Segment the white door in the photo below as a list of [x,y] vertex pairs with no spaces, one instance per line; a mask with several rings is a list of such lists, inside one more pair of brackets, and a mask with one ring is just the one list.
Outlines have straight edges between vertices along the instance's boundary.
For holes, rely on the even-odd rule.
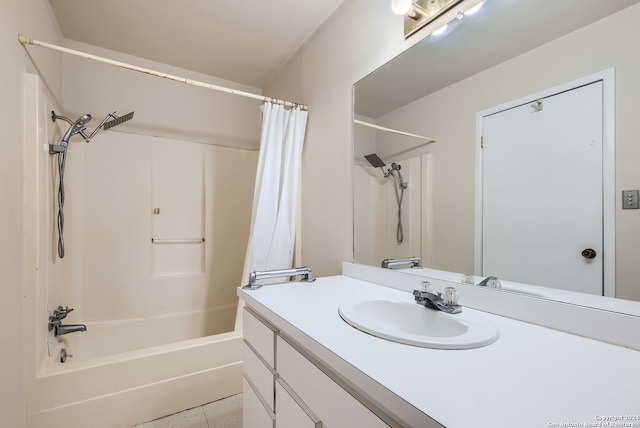
[[537,100],[482,118],[483,147],[482,155],[482,274],[513,281],[565,289],[599,295],[603,294],[603,85],[600,81]]

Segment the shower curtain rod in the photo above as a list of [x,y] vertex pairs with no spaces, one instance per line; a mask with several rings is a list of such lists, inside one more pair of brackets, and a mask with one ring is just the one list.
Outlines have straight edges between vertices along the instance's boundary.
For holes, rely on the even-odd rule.
[[288,101],[224,87],[173,75],[141,67],[79,51],[55,45],[29,38],[19,33],[18,38],[19,42],[23,45],[29,44],[46,48],[73,55],[92,60],[147,74],[191,85],[205,88],[230,94],[237,95],[262,101],[286,106],[287,107],[294,107],[298,106],[304,111],[308,110],[309,106]]
[[390,128],[380,126],[369,122],[363,121],[357,119],[353,119],[354,123],[380,130],[401,135],[421,139],[428,142],[424,144],[427,144],[437,142],[434,138],[423,136],[416,134],[409,133],[402,131]]

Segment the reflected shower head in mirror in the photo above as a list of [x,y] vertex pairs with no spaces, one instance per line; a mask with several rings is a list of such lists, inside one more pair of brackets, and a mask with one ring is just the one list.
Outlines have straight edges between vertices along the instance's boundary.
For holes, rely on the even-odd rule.
[[[402,203],[404,194],[404,190],[408,187],[408,183],[404,181],[400,172],[401,166],[393,161],[390,168],[385,171],[384,168],[386,164],[375,152],[374,154],[364,155],[365,159],[375,168],[381,168],[383,173],[384,178],[391,177],[394,183],[394,188],[398,206],[398,221],[396,239],[398,243],[403,243],[402,211]],[[392,174],[395,170],[396,175]]]
[[365,159],[374,167],[378,168],[379,167],[381,168],[387,165],[385,163],[377,154],[374,153],[375,154],[364,155]]

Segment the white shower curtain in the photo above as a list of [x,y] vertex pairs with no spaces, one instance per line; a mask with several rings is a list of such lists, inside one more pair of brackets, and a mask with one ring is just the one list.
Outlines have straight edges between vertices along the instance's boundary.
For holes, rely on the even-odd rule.
[[[292,268],[297,216],[297,204],[302,150],[308,113],[297,107],[287,110],[281,105],[264,102],[261,140],[253,202],[252,221],[242,278],[242,285],[248,284],[250,272],[277,269]],[[242,330],[241,310],[244,304],[240,299],[236,317],[235,330]]]

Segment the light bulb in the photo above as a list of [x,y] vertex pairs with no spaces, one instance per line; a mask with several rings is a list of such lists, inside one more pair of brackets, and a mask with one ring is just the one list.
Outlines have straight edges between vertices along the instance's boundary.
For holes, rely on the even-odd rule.
[[467,15],[472,15],[479,11],[482,7],[484,3],[482,0],[481,2],[477,4],[468,10],[463,14]]
[[391,7],[394,13],[398,15],[404,15],[410,12],[412,8],[413,4],[413,0],[392,0]]

